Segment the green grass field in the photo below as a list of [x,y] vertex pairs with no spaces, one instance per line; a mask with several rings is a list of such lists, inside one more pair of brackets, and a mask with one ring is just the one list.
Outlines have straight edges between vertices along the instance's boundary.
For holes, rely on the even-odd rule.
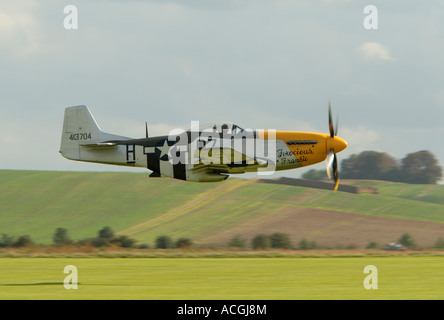
[[[436,256],[402,256],[368,257],[292,258],[131,258],[127,259],[115,258],[0,258],[0,299],[139,299],[160,300],[181,299],[188,300],[201,299],[234,300],[261,299],[269,300],[280,299],[286,300],[305,299],[444,299],[444,258]],[[78,268],[78,290],[66,290],[62,284],[66,276],[63,272],[65,265],[73,265]],[[365,289],[363,283],[366,276],[363,272],[366,265],[374,265],[378,272],[378,289]]]
[[[54,231],[59,227],[66,228],[73,240],[96,236],[98,230],[108,225],[115,231],[151,245],[157,235],[168,235],[174,238],[188,237],[198,244],[201,239],[262,218],[271,223],[281,210],[299,208],[313,208],[364,215],[421,221],[444,223],[444,186],[410,185],[372,181],[350,182],[377,187],[380,194],[352,194],[274,184],[261,184],[251,180],[231,179],[221,183],[192,183],[169,179],[149,179],[146,174],[115,173],[17,171],[0,170],[0,232],[16,237],[27,233],[36,243],[51,244]],[[409,255],[329,257],[277,256],[232,257],[223,253],[219,256],[165,257],[157,253],[152,257],[107,258],[84,254],[69,258],[54,251],[54,247],[39,248],[48,251],[47,257],[32,257],[33,253],[9,254],[7,249],[0,258],[0,299],[201,299],[234,300],[261,299],[269,300],[322,299],[444,299],[444,257],[437,255]],[[75,265],[78,270],[79,289],[67,291],[62,284],[67,275],[62,271],[66,265]],[[367,264],[378,267],[378,290],[366,290],[362,284],[366,275],[362,272]]]
[[321,209],[384,217],[444,223],[444,185],[409,185],[396,183],[367,181],[353,182],[377,187],[381,194],[354,194],[274,184],[262,184],[243,179],[232,179],[219,183],[194,183],[168,179],[151,179],[142,173],[114,173],[27,171],[0,170],[0,232],[16,237],[27,234],[37,243],[50,244],[56,227],[66,228],[73,240],[96,236],[98,230],[108,225],[117,233],[128,235],[142,243],[153,245],[155,238],[160,235],[168,235],[174,238],[188,237],[198,244],[200,240],[241,224],[289,208],[301,207]]

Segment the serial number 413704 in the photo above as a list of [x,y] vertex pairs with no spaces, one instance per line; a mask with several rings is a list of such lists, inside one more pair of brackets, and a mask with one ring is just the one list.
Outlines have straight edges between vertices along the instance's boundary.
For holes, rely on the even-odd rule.
[[86,140],[91,139],[91,133],[78,133],[76,134],[71,134],[69,138],[71,140]]

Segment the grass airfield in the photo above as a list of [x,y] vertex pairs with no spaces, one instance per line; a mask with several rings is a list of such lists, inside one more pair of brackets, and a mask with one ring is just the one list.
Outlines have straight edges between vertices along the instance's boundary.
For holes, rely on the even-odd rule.
[[[247,300],[374,299],[444,299],[444,256],[434,255],[394,255],[385,256],[318,256],[306,257],[302,256],[258,257],[191,257],[122,258],[87,257],[77,258],[52,257],[38,258],[0,258],[0,299],[57,299],[70,300],[74,299],[191,300]],[[78,274],[78,289],[65,290],[64,283],[66,275],[63,268],[68,265],[76,266]],[[366,265],[376,266],[378,274],[378,289],[364,289],[364,280],[369,274],[363,273]]]
[[148,178],[147,174],[136,173],[61,172],[0,170],[0,233],[15,237],[28,234],[36,244],[51,245],[54,232],[58,227],[66,228],[71,239],[75,241],[95,236],[101,228],[108,226],[119,235],[125,235],[151,247],[158,236],[167,235],[175,239],[183,237],[192,239],[195,245],[223,247],[235,236],[240,235],[249,241],[257,234],[279,232],[287,233],[295,246],[302,239],[316,242],[323,247],[350,246],[364,248],[370,242],[376,242],[381,245],[396,241],[405,231],[412,236],[420,247],[432,247],[439,238],[444,238],[444,185],[413,185],[375,181],[342,182],[374,187],[378,189],[379,194],[357,194],[283,185],[259,183],[254,180],[235,178],[219,183],[193,183],[169,179]]
[[[430,248],[440,236],[444,239],[444,185],[411,185],[372,181],[348,182],[376,187],[380,194],[353,194],[279,185],[263,184],[241,179],[229,179],[223,184],[197,184],[165,179],[148,179],[145,174],[17,171],[0,170],[0,232],[15,237],[26,234],[42,247],[0,250],[0,299],[56,299],[211,300],[388,299],[444,299],[444,251],[370,252],[363,248],[370,240],[382,244],[394,241],[404,232],[409,232],[422,248]],[[195,244],[223,249],[204,252],[163,252],[158,250],[110,252],[78,252],[74,249],[51,247],[52,235],[57,227],[67,228],[73,241],[94,236],[103,226],[109,226],[115,231],[151,245],[157,236],[190,237]],[[302,250],[255,252],[231,252],[224,249],[232,236],[239,234],[249,239],[257,233],[288,232],[296,245],[301,237],[334,247],[338,244],[357,244],[355,251],[331,250],[309,252]],[[364,267],[374,265],[378,271],[378,289],[364,289]],[[78,270],[78,289],[66,290],[64,267],[73,264]]]

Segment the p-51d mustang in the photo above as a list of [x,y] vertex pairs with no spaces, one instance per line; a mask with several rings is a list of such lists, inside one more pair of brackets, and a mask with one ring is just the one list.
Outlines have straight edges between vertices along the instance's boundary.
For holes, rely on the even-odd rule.
[[99,128],[87,106],[75,106],[66,108],[65,112],[60,152],[65,158],[73,160],[136,167],[144,167],[152,171],[149,177],[170,177],[183,180],[200,182],[221,181],[227,179],[229,175],[250,172],[261,174],[273,173],[275,171],[293,169],[310,165],[327,160],[327,173],[335,181],[334,190],[338,188],[339,178],[336,154],[347,147],[346,141],[336,136],[337,126],[335,131],[332,123],[331,108],[329,104],[329,134],[287,131],[244,129],[232,123],[212,123],[204,125],[193,122],[190,130],[174,130],[165,136],[149,137],[147,125],[145,138],[136,139],[105,133]]

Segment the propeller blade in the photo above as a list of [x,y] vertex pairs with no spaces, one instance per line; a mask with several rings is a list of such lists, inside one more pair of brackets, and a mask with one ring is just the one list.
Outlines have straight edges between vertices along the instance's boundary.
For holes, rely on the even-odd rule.
[[333,125],[332,117],[331,112],[331,103],[329,100],[329,116],[328,114],[329,120],[329,126],[330,136],[333,137],[335,136]]
[[334,136],[337,136],[338,130],[338,126],[339,128],[338,124],[338,120],[339,118],[337,115],[336,120],[334,134]]
[[326,165],[328,178],[331,179],[332,177],[331,172],[332,166],[334,159],[334,154],[333,149],[330,149],[327,156]]
[[332,166],[333,170],[333,177],[335,182],[334,191],[337,191],[339,183],[339,172],[338,167],[336,154],[334,154],[334,158]]
[[[334,191],[337,191],[339,184],[339,177],[338,162],[335,152],[334,154],[334,149],[330,149],[328,152],[326,162],[327,170],[327,174],[329,178],[334,180]],[[328,116],[329,124],[330,138],[334,139],[337,135],[338,129],[338,116],[336,119],[336,124],[334,128],[333,123],[331,109],[331,103],[329,100],[329,112]]]
[[336,153],[335,155],[334,153],[332,166],[333,172],[333,176],[335,180],[339,177],[337,161]]
[[335,180],[334,191],[337,191],[339,184],[339,179],[340,181],[339,177],[336,179]]
[[145,127],[146,131],[146,138],[148,138],[148,129],[147,122],[145,122],[145,125],[146,129]]

